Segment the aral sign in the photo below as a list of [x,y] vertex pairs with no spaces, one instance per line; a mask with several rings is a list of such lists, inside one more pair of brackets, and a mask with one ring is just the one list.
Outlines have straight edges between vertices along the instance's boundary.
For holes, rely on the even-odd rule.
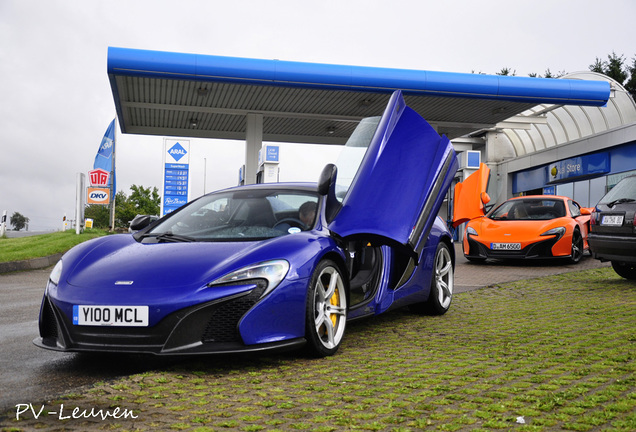
[[163,175],[164,179],[163,184],[162,216],[175,210],[188,202],[189,194],[189,158],[190,144],[188,140],[164,139],[164,166]]

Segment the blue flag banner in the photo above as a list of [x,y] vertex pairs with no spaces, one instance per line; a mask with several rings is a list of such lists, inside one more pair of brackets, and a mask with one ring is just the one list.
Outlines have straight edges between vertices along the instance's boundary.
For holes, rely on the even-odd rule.
[[115,173],[113,169],[113,157],[115,133],[115,119],[112,120],[106,131],[102,140],[94,161],[93,169],[101,168],[111,173],[110,184],[113,197],[116,191]]

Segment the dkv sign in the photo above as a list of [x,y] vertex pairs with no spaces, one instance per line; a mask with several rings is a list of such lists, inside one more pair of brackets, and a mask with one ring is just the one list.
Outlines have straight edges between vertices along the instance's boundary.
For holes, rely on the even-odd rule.
[[110,200],[110,189],[106,188],[87,188],[87,204],[98,204],[105,205],[109,204]]

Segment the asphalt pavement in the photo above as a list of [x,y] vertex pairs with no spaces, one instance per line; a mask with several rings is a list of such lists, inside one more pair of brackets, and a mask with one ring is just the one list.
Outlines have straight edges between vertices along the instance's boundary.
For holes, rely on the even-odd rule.
[[16,404],[24,404],[41,402],[101,381],[141,372],[170,364],[174,359],[156,357],[101,355],[70,353],[61,353],[38,348],[32,342],[39,334],[37,320],[43,293],[51,268],[0,274],[0,344],[3,348],[0,352],[0,413],[14,408]]
[[612,266],[609,262],[603,263],[593,258],[586,253],[578,264],[571,264],[562,259],[533,260],[521,261],[505,261],[489,260],[484,263],[469,262],[463,255],[461,243],[455,243],[456,260],[455,283],[455,292],[458,293],[503,283],[577,271]]
[[[47,400],[61,394],[76,391],[84,386],[97,382],[161,367],[181,361],[177,358],[137,356],[97,355],[52,352],[35,347],[31,342],[38,334],[37,316],[45,286],[51,267],[28,271],[0,274],[0,342],[2,349],[0,356],[0,412],[5,412],[19,403],[26,404]],[[610,265],[585,256],[579,264],[573,265],[560,261],[499,262],[490,262],[479,264],[468,262],[463,256],[461,245],[456,244],[455,292],[459,293],[507,282],[606,266]]]

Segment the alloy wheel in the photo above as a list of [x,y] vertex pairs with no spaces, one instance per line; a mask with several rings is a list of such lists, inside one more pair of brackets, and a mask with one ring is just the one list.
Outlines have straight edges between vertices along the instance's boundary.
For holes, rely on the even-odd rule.
[[335,350],[339,345],[344,335],[347,311],[346,306],[346,297],[344,285],[341,275],[337,268],[331,265],[328,265],[321,269],[315,281],[313,300],[313,323],[314,333],[320,343],[328,350]]
[[450,253],[447,247],[442,247],[437,250],[435,261],[435,272],[434,281],[439,304],[443,309],[448,309],[452,300],[452,297],[454,285],[454,278],[453,265]]

